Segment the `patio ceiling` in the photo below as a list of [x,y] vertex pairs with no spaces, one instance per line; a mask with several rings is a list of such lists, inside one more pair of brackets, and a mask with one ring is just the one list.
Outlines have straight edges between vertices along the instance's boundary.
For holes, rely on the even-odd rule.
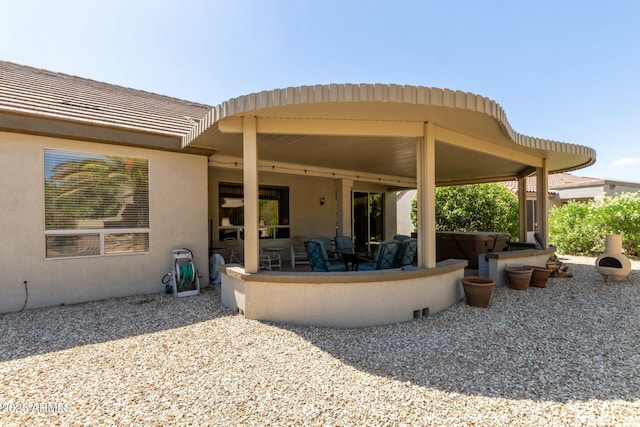
[[263,168],[277,168],[282,172],[303,168],[349,172],[353,175],[382,176],[385,183],[412,186],[416,178],[416,138],[423,136],[425,122],[434,123],[436,146],[436,182],[440,185],[503,180],[530,174],[545,158],[549,172],[562,172],[588,166],[596,160],[592,148],[520,135],[511,128],[501,107],[492,100],[473,94],[433,88],[390,85],[346,84],[297,87],[258,93],[232,99],[213,108],[183,139],[183,147],[215,150],[212,160],[219,165],[242,162],[242,116],[257,117],[259,159]]

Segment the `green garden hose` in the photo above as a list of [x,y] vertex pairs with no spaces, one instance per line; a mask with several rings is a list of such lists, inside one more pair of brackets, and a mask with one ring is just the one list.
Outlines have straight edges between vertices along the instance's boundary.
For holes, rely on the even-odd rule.
[[181,289],[185,283],[191,283],[195,278],[195,270],[194,266],[192,262],[187,263],[182,265],[177,269],[178,275],[177,279],[181,281],[180,282],[177,289]]

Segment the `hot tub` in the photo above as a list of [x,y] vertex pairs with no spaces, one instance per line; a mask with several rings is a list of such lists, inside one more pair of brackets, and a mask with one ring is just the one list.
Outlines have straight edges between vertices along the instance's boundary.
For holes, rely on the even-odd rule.
[[474,269],[478,269],[478,263],[479,255],[492,252],[499,252],[508,250],[510,243],[510,235],[507,233],[485,232],[438,232],[436,236],[436,256],[438,261],[454,258],[455,259],[466,259],[468,262],[468,267]]

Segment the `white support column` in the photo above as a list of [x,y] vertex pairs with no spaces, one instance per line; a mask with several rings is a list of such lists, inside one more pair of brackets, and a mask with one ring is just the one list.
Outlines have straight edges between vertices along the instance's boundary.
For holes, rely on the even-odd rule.
[[537,194],[536,213],[537,231],[543,240],[543,248],[547,248],[549,243],[548,226],[548,173],[547,160],[543,159],[543,166],[536,169],[537,188],[536,190]]
[[338,220],[337,227],[338,225],[338,235],[352,236],[352,223],[351,202],[352,196],[353,180],[347,179],[341,179],[338,185],[338,203],[337,210]]
[[255,117],[243,117],[243,170],[244,192],[244,251],[245,271],[248,273],[257,273],[259,270],[259,244],[258,225],[259,221],[258,202],[259,197],[258,192],[258,167],[257,132],[257,121]]
[[519,218],[519,241],[524,244],[527,240],[527,204],[526,177],[517,179],[518,189]]
[[416,160],[417,171],[418,225],[418,267],[432,268],[436,266],[435,187],[435,151],[434,124],[427,121],[424,125],[424,133],[423,137],[417,139]]

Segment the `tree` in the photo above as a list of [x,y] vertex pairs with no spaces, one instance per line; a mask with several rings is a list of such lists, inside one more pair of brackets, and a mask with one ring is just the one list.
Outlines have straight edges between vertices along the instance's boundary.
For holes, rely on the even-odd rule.
[[[454,231],[471,232],[480,231],[503,232],[509,233],[513,238],[519,237],[519,211],[517,197],[502,184],[476,184],[472,185],[441,187],[436,188],[435,196],[436,226],[436,231]],[[412,208],[411,217],[414,226],[417,230],[417,196],[412,202]]]

